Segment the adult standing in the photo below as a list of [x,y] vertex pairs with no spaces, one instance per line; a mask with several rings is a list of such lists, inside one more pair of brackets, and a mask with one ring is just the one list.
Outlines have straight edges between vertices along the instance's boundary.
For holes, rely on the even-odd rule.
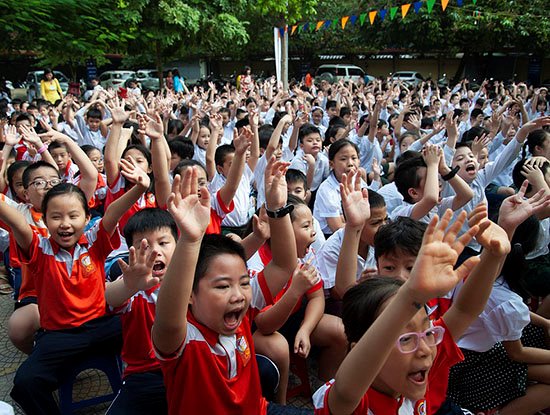
[[183,83],[183,79],[180,75],[178,69],[174,69],[173,74],[173,85],[174,91],[176,94],[184,91]]
[[44,72],[43,78],[40,83],[41,93],[42,98],[54,104],[59,100],[63,99],[63,93],[60,86],[59,81],[55,78],[53,73],[51,69],[47,68]]

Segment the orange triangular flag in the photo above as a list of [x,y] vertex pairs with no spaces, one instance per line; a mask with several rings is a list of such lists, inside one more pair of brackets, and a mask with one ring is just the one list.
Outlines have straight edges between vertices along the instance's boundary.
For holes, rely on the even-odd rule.
[[292,36],[295,32],[298,26],[299,25],[293,25],[291,30],[291,34]]
[[372,11],[370,12],[369,13],[369,19],[371,26],[374,22],[374,20],[376,16],[377,12],[378,11]]
[[442,9],[444,12],[449,2],[449,0],[441,0]]
[[316,29],[314,30],[318,31],[321,28],[325,21],[323,20],[319,21],[318,21],[316,25]]
[[342,28],[343,29],[345,29],[345,27],[350,17],[348,16],[344,16],[344,18],[343,16],[341,20]]
[[[410,8],[411,4],[405,4],[401,6],[402,14],[402,18],[404,19],[408,12]],[[445,1],[445,0],[441,0],[444,1]],[[448,0],[446,0],[447,1],[448,3]]]

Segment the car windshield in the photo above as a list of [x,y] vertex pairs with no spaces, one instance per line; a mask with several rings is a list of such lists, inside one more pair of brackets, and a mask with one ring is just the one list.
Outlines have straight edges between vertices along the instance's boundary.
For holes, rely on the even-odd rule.
[[413,73],[409,72],[400,72],[395,74],[395,77],[400,78],[410,78],[414,76]]
[[113,79],[123,79],[125,80],[133,76],[135,74],[132,72],[114,72],[112,76]]
[[364,71],[359,68],[348,68],[348,74],[351,76],[364,76]]

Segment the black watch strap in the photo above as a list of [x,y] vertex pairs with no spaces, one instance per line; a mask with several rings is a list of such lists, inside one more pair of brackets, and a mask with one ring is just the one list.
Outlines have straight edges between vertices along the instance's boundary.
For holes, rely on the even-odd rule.
[[457,174],[460,169],[460,166],[455,166],[449,173],[443,176],[441,176],[442,178],[442,180],[447,181],[453,178]]
[[266,212],[269,218],[280,218],[285,216],[290,213],[294,210],[294,205],[288,204],[287,205],[274,211],[272,211],[266,208]]

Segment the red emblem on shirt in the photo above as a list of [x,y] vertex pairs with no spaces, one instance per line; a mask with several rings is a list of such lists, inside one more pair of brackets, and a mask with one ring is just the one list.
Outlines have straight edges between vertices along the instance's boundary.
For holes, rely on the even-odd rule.
[[83,255],[80,260],[83,267],[83,274],[86,278],[87,277],[92,274],[96,271],[95,267],[88,254]]
[[237,349],[242,359],[244,367],[245,366],[246,366],[250,360],[251,356],[251,351],[246,339],[244,336],[239,336],[241,337],[238,337],[236,342],[237,346]]
[[418,400],[415,404],[414,414],[417,415],[426,415],[426,404],[424,399]]

